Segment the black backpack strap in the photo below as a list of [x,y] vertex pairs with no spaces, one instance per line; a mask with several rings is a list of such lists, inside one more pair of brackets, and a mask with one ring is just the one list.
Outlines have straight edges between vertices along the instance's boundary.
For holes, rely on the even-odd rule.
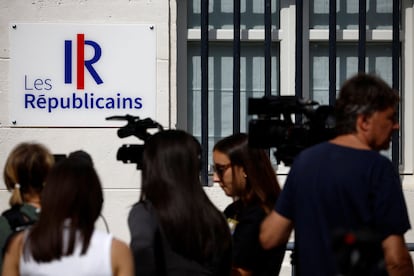
[[13,206],[13,207],[3,212],[2,214],[7,220],[13,232],[17,232],[23,230],[34,223],[35,221],[34,219],[30,218],[27,214],[23,213],[20,209],[21,206]]
[[34,224],[36,220],[32,218],[27,214],[26,214],[20,210],[21,206],[13,206],[13,207],[3,212],[2,215],[7,221],[12,231],[12,233],[6,238],[4,246],[2,249],[2,256],[4,256],[9,245],[13,237],[18,233],[24,230]]

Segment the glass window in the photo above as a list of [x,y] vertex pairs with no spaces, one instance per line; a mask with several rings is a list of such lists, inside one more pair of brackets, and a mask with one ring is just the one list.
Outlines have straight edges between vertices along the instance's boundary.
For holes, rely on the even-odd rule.
[[[366,7],[366,21],[367,25],[366,28],[370,30],[377,29],[392,29],[392,7],[393,5],[391,0],[368,0]],[[359,0],[345,0],[347,1],[336,0],[337,14],[337,29],[358,29],[359,4]],[[310,16],[309,17],[309,25],[311,29],[328,29],[329,23],[329,0],[310,0],[309,7]]]
[[[227,39],[222,40],[218,39],[210,40],[209,48],[208,115],[209,149],[210,153],[215,142],[233,132],[233,43]],[[245,35],[241,43],[240,62],[240,131],[247,132],[248,124],[250,118],[247,114],[248,97],[263,97],[265,88],[265,62],[264,57],[265,49],[264,40],[253,39]],[[195,136],[201,140],[201,68],[200,45],[199,41],[187,41],[187,129]],[[265,5],[265,0],[240,0],[240,13],[240,30],[262,30],[264,39]],[[233,0],[209,0],[209,29],[219,31],[233,28],[233,13],[234,5]],[[187,29],[200,29],[201,19],[201,0],[187,1]],[[279,44],[275,42],[272,46],[271,68],[271,94],[279,94]],[[271,0],[272,31],[280,29],[279,9],[280,1]],[[208,162],[211,163],[211,155]]]
[[[209,138],[209,149],[211,149],[216,141],[231,134],[233,130],[233,49],[231,43],[217,42],[210,44],[209,69],[209,102],[208,106]],[[247,133],[247,126],[250,118],[247,114],[247,106],[248,98],[253,97],[258,98],[264,96],[264,70],[265,66],[264,61],[264,47],[263,43],[252,42],[241,45],[240,74],[240,117],[241,123],[240,130]],[[201,138],[201,113],[200,109],[201,101],[201,66],[200,47],[198,42],[188,43],[188,85],[187,83],[188,91],[188,130],[198,138]],[[276,43],[272,50],[272,69],[271,78],[272,94],[278,94],[278,73],[279,67],[278,48]]]
[[[310,44],[310,52],[309,56],[310,60],[310,97],[314,100],[322,104],[329,104],[328,96],[329,82],[328,75],[329,77],[329,54],[328,43],[315,42]],[[366,55],[366,72],[372,72],[377,74],[380,76],[391,85],[392,83],[392,47],[391,43],[372,43],[367,44]],[[345,80],[358,72],[358,45],[355,43],[337,44],[336,72],[337,88],[337,92],[339,91],[340,87]]]
[[[304,98],[316,101],[322,105],[328,105],[329,73],[328,29],[329,25],[329,0],[311,0],[304,2],[305,13],[309,15],[303,18],[304,39],[303,64],[303,92]],[[228,33],[224,32],[227,36],[214,36],[209,43],[208,123],[209,135],[209,153],[217,140],[231,134],[233,130],[233,53],[232,37],[228,37]],[[264,95],[264,39],[264,10],[265,0],[241,0],[241,30],[255,30],[254,37],[244,36],[241,43],[240,85],[241,91],[240,108],[241,124],[240,129],[245,132],[250,118],[246,113],[248,97],[260,97]],[[272,43],[271,82],[271,94],[276,95],[295,95],[295,54],[296,34],[291,22],[295,22],[295,7],[288,1],[271,0],[272,26],[272,35],[278,34]],[[200,28],[201,0],[187,1],[186,9],[182,10],[187,12],[187,29],[192,29],[191,37],[187,42],[187,58],[186,62],[187,74],[186,105],[186,127],[199,139],[201,134],[201,114],[200,110],[201,100],[201,71],[200,44],[193,32]],[[336,0],[337,28],[339,32],[348,30],[346,38],[342,35],[338,36],[336,66],[336,88],[337,92],[344,81],[358,71],[358,44],[359,0]],[[366,72],[375,72],[390,84],[392,80],[392,38],[389,32],[382,32],[380,38],[367,35],[366,54]],[[367,0],[366,9],[366,29],[372,31],[385,30],[392,31],[392,0]],[[209,0],[209,29],[219,32],[233,28],[233,0]],[[263,38],[257,39],[261,31]],[[211,155],[208,160],[211,164]]]
[[[233,29],[233,0],[209,0],[209,28],[216,29]],[[240,14],[241,29],[264,29],[264,8],[265,0],[241,0],[240,2],[241,16]],[[200,28],[201,2],[200,0],[188,1],[187,7],[188,21],[188,29],[195,29]],[[275,0],[271,0],[272,29],[279,29],[279,16],[278,12],[279,8],[279,1]]]

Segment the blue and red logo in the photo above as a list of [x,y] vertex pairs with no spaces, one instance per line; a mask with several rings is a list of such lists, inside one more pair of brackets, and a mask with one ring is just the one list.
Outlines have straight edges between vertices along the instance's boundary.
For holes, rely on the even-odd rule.
[[[85,40],[85,34],[77,34],[76,46],[77,50],[76,57],[76,86],[78,90],[83,90],[85,87],[85,67],[98,85],[104,83],[92,65],[100,59],[102,52],[101,48],[98,43],[91,40]],[[72,40],[65,40],[65,83],[68,84],[72,83]],[[89,60],[85,60],[85,45],[91,46],[94,51],[93,57]]]

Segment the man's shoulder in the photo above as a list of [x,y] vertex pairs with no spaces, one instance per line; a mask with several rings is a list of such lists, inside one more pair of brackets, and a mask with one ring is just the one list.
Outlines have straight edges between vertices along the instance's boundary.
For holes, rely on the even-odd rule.
[[331,143],[327,142],[323,142],[313,145],[312,145],[302,150],[295,159],[305,159],[310,158],[308,157],[314,158],[314,156],[322,156],[326,153],[324,152],[331,152],[333,149]]
[[332,146],[332,143],[328,142],[329,141],[326,141],[312,145],[307,148],[304,149],[303,152],[313,152],[318,151],[331,150]]

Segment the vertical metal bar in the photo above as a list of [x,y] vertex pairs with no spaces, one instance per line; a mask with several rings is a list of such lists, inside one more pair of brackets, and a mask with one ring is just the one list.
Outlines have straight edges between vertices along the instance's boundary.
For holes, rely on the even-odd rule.
[[[397,90],[400,94],[400,58],[401,54],[400,33],[400,19],[401,15],[400,4],[400,0],[393,0],[393,22],[392,53],[392,87]],[[399,168],[399,163],[400,157],[399,153],[400,149],[399,131],[394,131],[392,138],[392,161],[398,172]],[[397,114],[400,114],[400,109],[401,108],[397,107]]]
[[336,97],[336,0],[330,0],[329,11],[329,104],[332,105],[335,103]]
[[304,97],[303,96],[303,70],[302,66],[303,62],[303,0],[297,0],[296,3],[296,37],[295,54],[296,58],[295,63],[295,95],[300,98]]
[[233,27],[234,31],[233,50],[233,133],[237,133],[240,132],[240,14],[241,10],[240,5],[240,0],[234,0],[233,13]]
[[204,185],[208,185],[208,154],[209,150],[208,145],[208,61],[209,49],[208,26],[208,14],[209,0],[201,0],[201,144],[203,149],[202,152],[202,161],[201,178]]
[[[298,98],[303,98],[303,70],[302,66],[303,62],[303,0],[297,0],[296,3],[295,21],[296,25],[296,33],[295,55],[296,59],[295,60],[295,96],[300,97]],[[291,267],[292,265],[291,275],[294,276],[296,275],[295,257],[294,246],[294,242],[291,246],[292,253],[290,254],[291,260]],[[303,119],[302,113],[295,116],[295,124],[301,123]]]
[[365,72],[365,68],[366,48],[366,0],[359,0],[359,31],[358,52],[358,72]]
[[264,16],[265,26],[265,76],[265,95],[267,96],[271,95],[271,46],[272,42],[271,31],[272,24],[271,13],[271,0],[265,0],[265,8],[264,12],[265,12]]

